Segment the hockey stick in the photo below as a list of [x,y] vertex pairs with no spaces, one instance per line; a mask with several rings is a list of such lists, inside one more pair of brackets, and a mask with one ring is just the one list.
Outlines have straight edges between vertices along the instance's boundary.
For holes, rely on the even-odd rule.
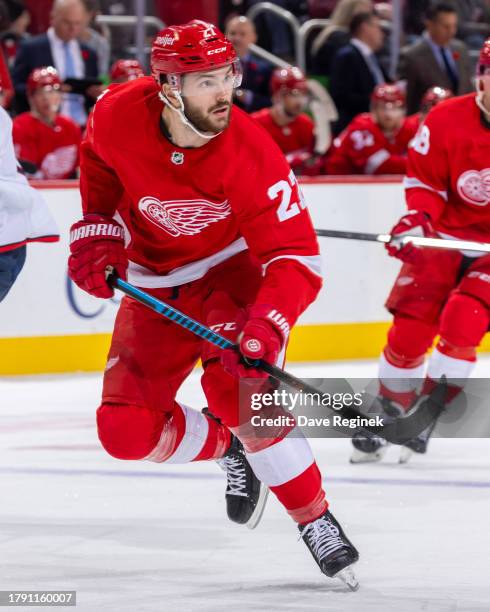
[[[239,353],[238,345],[166,303],[157,299],[129,283],[117,277],[112,270],[108,268],[107,277],[108,284],[151,309],[169,319],[203,339],[223,349],[230,349]],[[397,423],[378,426],[364,426],[364,428],[394,444],[403,444],[406,440],[414,438],[421,431],[431,424],[439,415],[442,408],[429,397],[423,405],[410,417],[403,419],[403,423]],[[325,392],[313,386],[285,371],[263,360],[256,360],[245,365],[261,369],[275,379],[301,392],[312,394],[316,397],[323,397]],[[367,417],[349,406],[344,405],[339,410],[324,406],[344,419],[363,419]]]
[[[394,237],[402,246],[411,243],[417,246],[440,249],[459,250],[463,250],[490,253],[490,243],[483,243],[472,241],[453,239],[445,239],[416,236],[396,236]],[[355,232],[336,230],[330,230],[316,229],[317,236],[377,242],[384,243],[389,243],[393,237],[389,234],[382,234]]]

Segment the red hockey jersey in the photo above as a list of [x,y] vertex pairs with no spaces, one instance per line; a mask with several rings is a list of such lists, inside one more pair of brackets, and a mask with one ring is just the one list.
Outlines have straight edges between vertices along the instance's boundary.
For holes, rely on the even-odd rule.
[[136,285],[147,288],[179,285],[202,277],[211,267],[248,248],[264,266],[265,278],[256,301],[276,307],[286,316],[291,324],[314,298],[321,285],[319,248],[305,203],[295,177],[275,143],[247,114],[234,106],[229,128],[200,148],[178,148],[163,134],[160,123],[162,106],[155,83],[151,77],[145,77],[107,90],[98,100],[89,119],[86,137],[81,146],[81,169],[80,182],[84,213],[94,212],[116,217],[125,226],[129,260],[128,279]]
[[411,118],[406,118],[398,132],[389,140],[369,113],[362,113],[356,117],[334,141],[326,162],[326,174],[340,175],[357,174],[377,175],[384,174],[405,174],[406,160],[408,144],[415,134],[418,126]]
[[81,136],[80,127],[69,117],[57,115],[54,126],[47,125],[29,112],[18,115],[13,121],[13,137],[16,156],[21,161],[29,162],[35,165],[37,169],[32,177],[43,179],[63,179],[72,177],[78,165]]
[[408,208],[427,212],[431,217],[436,230],[444,237],[451,237],[488,242],[490,238],[490,124],[486,123],[475,101],[475,93],[444,101],[431,110],[421,126],[409,150],[408,166],[405,184]]
[[280,126],[274,121],[269,108],[265,108],[251,114],[252,118],[265,128],[282,151],[285,154],[300,150],[305,150],[312,151],[314,144],[314,122],[309,116],[303,113],[298,116],[290,123],[284,126]]

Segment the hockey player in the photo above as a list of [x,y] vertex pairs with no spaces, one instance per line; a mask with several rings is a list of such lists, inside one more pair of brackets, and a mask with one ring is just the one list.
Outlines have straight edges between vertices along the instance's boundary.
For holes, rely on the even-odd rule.
[[449,90],[438,86],[435,86],[428,89],[424,95],[420,107],[420,112],[414,114],[407,117],[407,122],[409,121],[413,122],[414,129],[416,131],[431,109],[441,102],[452,97],[453,93]]
[[0,263],[0,302],[5,298],[23,267],[26,257],[26,243],[37,241],[44,242],[54,242],[59,240],[58,230],[39,192],[30,186],[21,172],[15,157],[12,139],[12,121],[4,109],[0,107]]
[[375,88],[371,97],[371,112],[358,115],[340,135],[335,139],[327,158],[326,167],[327,174],[339,175],[360,174],[374,175],[387,174],[404,174],[406,167],[406,156],[409,143],[416,133],[418,126],[406,118],[405,95],[402,89],[396,85],[382,84]]
[[34,178],[43,179],[59,179],[74,178],[78,166],[81,131],[79,126],[69,117],[59,114],[62,93],[61,88],[61,80],[55,68],[51,67],[41,67],[33,70],[28,79],[26,89],[31,111],[19,115],[14,119],[13,128],[13,135],[16,154],[26,173]]
[[[444,375],[448,382],[446,402],[450,402],[460,391],[475,365],[478,347],[490,324],[490,255],[468,252],[421,249],[409,244],[401,247],[397,236],[412,235],[434,236],[449,240],[453,238],[487,242],[490,234],[490,170],[488,166],[490,154],[490,38],[482,47],[477,69],[477,92],[444,101],[430,111],[411,145],[405,186],[408,211],[392,229],[393,240],[387,245],[388,253],[404,262],[387,301],[386,307],[395,316],[379,364],[380,398],[388,414],[402,415],[412,407],[417,399],[418,381],[423,380],[421,397],[428,395]],[[387,445],[379,438],[358,436],[353,440],[355,447],[365,454],[357,456],[359,460],[379,459]],[[408,443],[408,447],[417,452],[425,452],[427,440],[422,436]],[[425,357],[437,334],[439,339],[431,355],[425,373]]]
[[144,70],[138,61],[134,59],[118,59],[112,65],[110,71],[110,77],[111,83],[123,83],[144,76]]
[[304,112],[308,102],[308,88],[306,79],[303,73],[299,68],[293,66],[285,68],[278,68],[273,71],[270,83],[273,105],[255,112],[251,116],[266,129],[281,149],[293,170],[297,173],[307,159],[311,158],[314,163],[315,126],[313,120]]
[[[107,299],[114,293],[106,282],[106,268],[111,265],[118,274],[238,342],[243,357],[283,364],[289,331],[321,286],[318,244],[296,180],[277,146],[252,119],[231,104],[233,89],[240,84],[240,66],[232,45],[215,26],[196,20],[184,25],[166,28],[157,35],[151,50],[152,75],[107,89],[95,105],[81,149],[81,189],[84,217],[72,226],[69,276],[90,294]],[[323,572],[329,576],[348,571],[359,556],[328,509],[318,468],[309,445],[296,429],[274,439],[242,437],[245,451],[239,440],[243,431],[238,409],[239,378],[264,375],[257,370],[245,368],[236,353],[215,348],[130,299],[124,297],[118,313],[104,377],[102,403],[97,412],[98,436],[107,452],[118,459],[174,463],[218,459],[228,473],[227,504],[229,519],[241,523],[252,521],[261,503],[259,489],[270,488],[298,525],[304,540]],[[202,385],[213,417],[177,403],[174,396],[200,356],[203,366]]]

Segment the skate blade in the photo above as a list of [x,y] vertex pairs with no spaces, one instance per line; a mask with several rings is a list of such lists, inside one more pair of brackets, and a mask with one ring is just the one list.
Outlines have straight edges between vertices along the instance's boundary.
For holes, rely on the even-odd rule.
[[387,444],[376,451],[372,453],[366,453],[355,448],[350,458],[350,464],[372,463],[380,461],[384,456],[387,450],[388,446]]
[[406,447],[401,447],[399,458],[399,464],[405,464],[409,461],[413,454],[413,452],[410,448]]
[[335,574],[334,578],[338,578],[353,592],[359,589],[360,585],[351,567],[349,566]]
[[257,504],[254,511],[252,515],[246,524],[247,528],[252,529],[256,528],[260,521],[264,512],[269,492],[269,488],[265,485],[261,483],[261,488]]

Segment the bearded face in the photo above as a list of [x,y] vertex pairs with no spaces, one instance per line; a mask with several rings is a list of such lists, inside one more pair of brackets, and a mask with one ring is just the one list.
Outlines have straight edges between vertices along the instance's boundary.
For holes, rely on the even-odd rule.
[[208,72],[194,73],[183,76],[182,99],[184,103],[184,110],[187,117],[199,131],[213,133],[219,133],[229,125],[231,111],[233,88],[235,80],[232,66]]

